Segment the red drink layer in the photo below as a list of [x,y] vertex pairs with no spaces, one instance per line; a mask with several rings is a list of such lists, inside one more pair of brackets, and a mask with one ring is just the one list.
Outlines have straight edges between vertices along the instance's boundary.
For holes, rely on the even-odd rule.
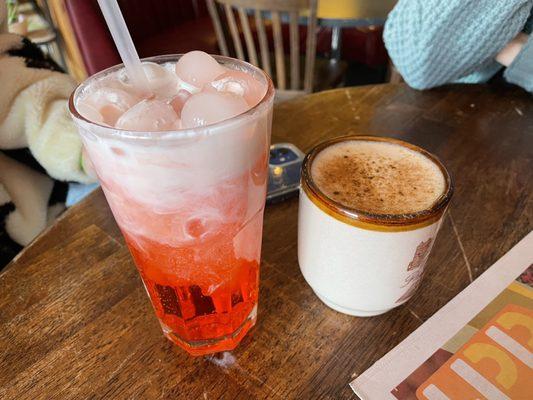
[[[259,260],[249,260],[236,257],[233,248],[233,240],[238,230],[238,226],[227,226],[214,237],[202,243],[175,248],[146,239],[138,238],[134,240],[125,233],[125,237],[140,273],[164,332],[169,339],[188,350],[192,355],[198,355],[233,349],[255,322],[258,294]],[[260,251],[260,233],[262,222],[262,211],[249,222],[250,226],[255,225],[246,239],[256,244],[258,254]],[[223,277],[213,282],[211,274]],[[174,275],[171,270],[182,272],[179,277]],[[142,241],[142,247],[138,246],[139,241]]]

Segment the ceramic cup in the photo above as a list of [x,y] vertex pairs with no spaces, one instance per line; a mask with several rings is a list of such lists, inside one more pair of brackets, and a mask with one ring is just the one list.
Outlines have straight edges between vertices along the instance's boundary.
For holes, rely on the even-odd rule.
[[[357,316],[371,316],[381,314],[404,303],[413,295],[421,280],[425,265],[453,193],[453,184],[449,173],[436,156],[414,145],[391,138],[367,136],[347,136],[330,140],[317,145],[305,158],[302,168],[302,173],[299,206],[298,239],[298,256],[300,268],[305,279],[320,299],[328,306],[340,312]],[[317,155],[327,147],[343,141],[355,140],[387,142],[408,148],[426,157],[436,164],[444,176],[445,190],[430,208],[412,214],[374,214],[347,207],[327,197],[316,185],[311,174],[311,167]]]

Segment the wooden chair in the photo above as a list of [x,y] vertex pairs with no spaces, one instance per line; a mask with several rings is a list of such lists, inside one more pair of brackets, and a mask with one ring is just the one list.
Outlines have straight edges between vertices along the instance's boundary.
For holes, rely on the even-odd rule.
[[[314,79],[316,50],[317,0],[207,0],[208,9],[212,19],[221,53],[226,56],[230,55],[229,47],[224,34],[229,30],[233,43],[234,55],[238,58],[260,67],[272,77],[280,95],[280,99],[286,99],[300,94],[312,92]],[[299,18],[302,14],[307,15],[307,31],[304,72],[303,81],[301,77],[299,31]],[[288,83],[282,31],[282,14],[288,14],[290,43],[289,66],[289,72],[290,81]],[[275,74],[272,74],[271,57],[264,20],[264,14],[270,14],[274,47],[275,69]],[[224,9],[227,24],[223,23],[218,12],[218,6]],[[251,31],[255,24],[256,41]],[[259,46],[259,57],[256,47],[257,41]],[[241,32],[244,39],[244,46],[241,40]],[[237,13],[239,22],[237,22],[236,15]]]

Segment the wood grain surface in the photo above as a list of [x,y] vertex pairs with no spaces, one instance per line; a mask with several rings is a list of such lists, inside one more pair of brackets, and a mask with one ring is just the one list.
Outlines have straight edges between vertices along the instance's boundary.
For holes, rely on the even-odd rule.
[[135,268],[100,190],[67,212],[0,274],[0,399],[355,399],[347,383],[385,354],[470,283],[533,228],[533,102],[531,96],[517,88],[480,86],[450,86],[426,92],[415,91],[404,85],[383,85],[335,90],[311,95],[278,106],[274,113],[273,142],[289,141],[306,151],[324,139],[345,134],[370,134],[394,136],[421,146],[438,155],[455,177],[456,193],[427,265],[428,270],[420,289],[408,303],[384,315],[365,319],[347,316],[328,309],[315,296],[298,269],[296,248],[297,198],[267,208],[264,231],[258,323],[235,351],[216,356],[193,358],[164,338]]

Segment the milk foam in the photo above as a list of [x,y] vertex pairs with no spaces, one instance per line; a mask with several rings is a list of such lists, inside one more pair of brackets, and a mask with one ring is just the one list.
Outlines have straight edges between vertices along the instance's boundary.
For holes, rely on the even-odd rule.
[[371,213],[382,214],[398,214],[413,213],[431,208],[439,197],[444,193],[446,186],[445,178],[438,165],[425,156],[415,151],[393,143],[358,140],[349,140],[332,145],[321,151],[315,158],[311,167],[311,174],[315,183],[325,195],[347,207]]
[[[222,224],[240,224],[251,219],[264,206],[265,180],[258,181],[256,174],[266,175],[266,162],[268,155],[271,105],[233,121],[182,132],[158,132],[140,139],[123,137],[120,131],[113,134],[113,128],[78,121],[78,127],[85,146],[94,165],[116,219],[122,229],[132,234],[143,235],[159,242],[175,246],[193,240],[186,230],[189,220],[200,220],[207,230],[217,232]],[[121,70],[95,81],[77,100],[82,100],[86,94],[97,88],[112,84],[128,84],[120,81]],[[162,65],[166,70],[174,68],[175,62]]]

